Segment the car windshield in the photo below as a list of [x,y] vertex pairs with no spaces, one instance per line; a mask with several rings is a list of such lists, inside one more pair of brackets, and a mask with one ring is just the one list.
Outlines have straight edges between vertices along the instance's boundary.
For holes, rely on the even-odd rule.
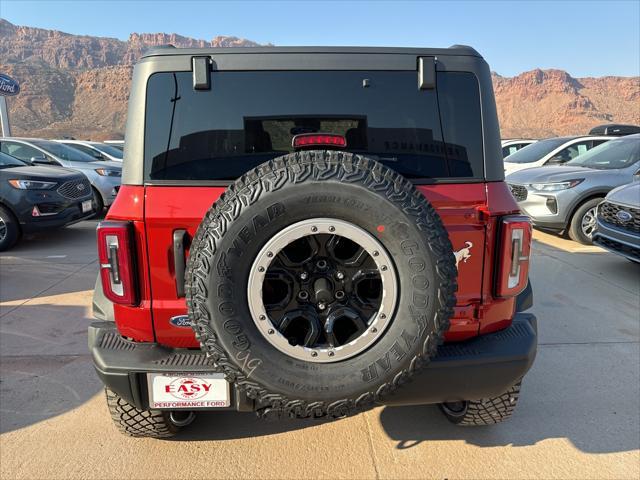
[[10,168],[17,167],[26,166],[27,164],[16,158],[12,156],[2,152],[0,152],[0,169]]
[[504,158],[504,161],[511,163],[530,163],[535,162],[541,159],[568,140],[567,138],[549,138],[551,139],[542,140],[527,146]]
[[640,137],[628,138],[610,141],[596,147],[568,162],[564,165],[573,167],[577,166],[581,167],[604,170],[625,168],[632,165],[640,160]]
[[48,152],[63,160],[78,162],[93,162],[98,160],[90,155],[70,147],[57,142],[39,140],[30,142]]
[[96,142],[92,142],[90,145],[101,152],[111,156],[118,159],[123,159],[123,151],[113,146]]

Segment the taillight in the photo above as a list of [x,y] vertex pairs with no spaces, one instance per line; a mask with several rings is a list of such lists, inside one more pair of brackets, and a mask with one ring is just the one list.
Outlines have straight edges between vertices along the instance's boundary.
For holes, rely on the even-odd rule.
[[110,221],[103,221],[97,226],[98,253],[101,279],[105,296],[114,303],[126,305],[136,305],[138,301],[134,270],[134,253],[132,224],[128,222]]
[[532,226],[528,217],[520,216],[508,216],[501,219],[500,245],[497,251],[499,256],[497,264],[496,291],[496,297],[511,297],[517,295],[527,287],[532,234]]
[[307,133],[303,134],[299,134],[294,136],[292,140],[292,145],[294,148],[311,147],[319,146],[344,148],[347,144],[346,139],[344,136],[338,134],[324,133]]

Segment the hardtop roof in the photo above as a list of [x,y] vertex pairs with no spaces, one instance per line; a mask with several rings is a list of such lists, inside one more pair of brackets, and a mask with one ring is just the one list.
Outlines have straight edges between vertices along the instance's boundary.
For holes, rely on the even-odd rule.
[[453,56],[472,56],[482,58],[480,54],[470,46],[462,45],[456,45],[446,48],[421,48],[399,47],[359,47],[299,46],[277,47],[270,46],[252,47],[222,47],[200,48],[179,48],[172,45],[164,45],[151,48],[143,53],[142,58],[157,56],[175,56],[179,55],[196,56],[201,56],[227,54],[260,54],[264,53],[277,54],[297,53],[316,54],[377,54],[406,55],[436,56],[440,55]]

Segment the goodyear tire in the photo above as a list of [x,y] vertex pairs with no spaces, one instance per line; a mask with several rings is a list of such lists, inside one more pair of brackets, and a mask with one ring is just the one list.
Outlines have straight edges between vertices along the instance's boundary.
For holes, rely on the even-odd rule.
[[191,412],[173,412],[154,410],[141,410],[130,404],[116,393],[108,389],[105,389],[106,400],[110,415],[115,426],[122,434],[133,437],[170,438],[180,431],[181,428],[191,423],[195,415]]
[[[395,172],[370,158],[336,151],[311,151],[289,154],[266,163],[239,178],[207,212],[192,243],[186,276],[186,292],[189,315],[202,349],[210,354],[229,379],[256,401],[258,411],[265,417],[341,417],[369,408],[410,379],[434,355],[449,324],[455,302],[457,273],[449,237],[436,211],[411,183]],[[274,313],[282,302],[299,306],[294,312]],[[279,280],[285,293],[275,294]],[[300,228],[309,234],[300,238]]]

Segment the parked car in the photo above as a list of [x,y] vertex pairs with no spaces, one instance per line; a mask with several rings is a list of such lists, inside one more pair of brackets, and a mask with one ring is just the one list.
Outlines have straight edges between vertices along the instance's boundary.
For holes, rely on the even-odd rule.
[[593,243],[624,257],[636,263],[640,263],[640,182],[637,178],[633,183],[621,186],[609,192],[604,201],[598,205],[596,219],[596,229],[593,235]]
[[31,233],[42,230],[60,227],[74,223],[94,215],[95,211],[91,186],[85,175],[74,170],[56,166],[32,166],[10,155],[0,152],[0,251],[4,251],[14,246],[22,234]]
[[517,404],[522,379],[534,361],[537,339],[535,316],[523,312],[533,301],[528,282],[531,222],[521,214],[504,181],[498,123],[489,66],[472,47],[457,46],[445,49],[359,48],[153,49],[136,65],[128,110],[126,164],[121,192],[97,231],[100,273],[94,298],[96,321],[89,328],[89,345],[114,423],[125,435],[168,437],[191,422],[197,410],[250,410],[267,419],[342,417],[383,404],[439,404],[447,419],[458,425],[489,425],[508,419]]
[[125,149],[124,148],[124,140],[106,140],[102,143],[112,146],[121,150]]
[[49,140],[9,137],[11,138],[0,138],[0,151],[7,153],[24,161],[33,164],[58,165],[75,169],[80,171],[87,176],[91,184],[97,213],[112,204],[117,195],[121,180],[122,162],[98,161],[92,156],[70,147],[54,141]]
[[107,160],[119,162],[122,162],[123,154],[122,150],[114,146],[98,142],[88,141],[62,139],[64,140],[55,140],[61,143],[81,151],[93,157],[97,160]]
[[536,168],[519,171],[508,176],[507,180],[512,193],[522,210],[531,217],[534,226],[555,231],[567,231],[572,240],[585,244],[590,244],[596,221],[596,208],[610,190],[618,186],[630,183],[639,172],[640,166],[640,133],[612,140],[589,151],[562,166]]
[[589,131],[589,135],[599,135],[618,136],[622,136],[640,133],[640,126],[625,124],[605,124],[593,128]]
[[560,165],[565,163],[588,151],[588,150],[614,138],[609,136],[575,136],[571,137],[556,137],[542,140],[521,149],[504,159],[504,166],[505,176],[520,170],[549,165]]
[[536,142],[538,140],[532,139],[506,139],[501,141],[502,147],[502,154],[503,158],[508,156],[525,147],[531,144]]

